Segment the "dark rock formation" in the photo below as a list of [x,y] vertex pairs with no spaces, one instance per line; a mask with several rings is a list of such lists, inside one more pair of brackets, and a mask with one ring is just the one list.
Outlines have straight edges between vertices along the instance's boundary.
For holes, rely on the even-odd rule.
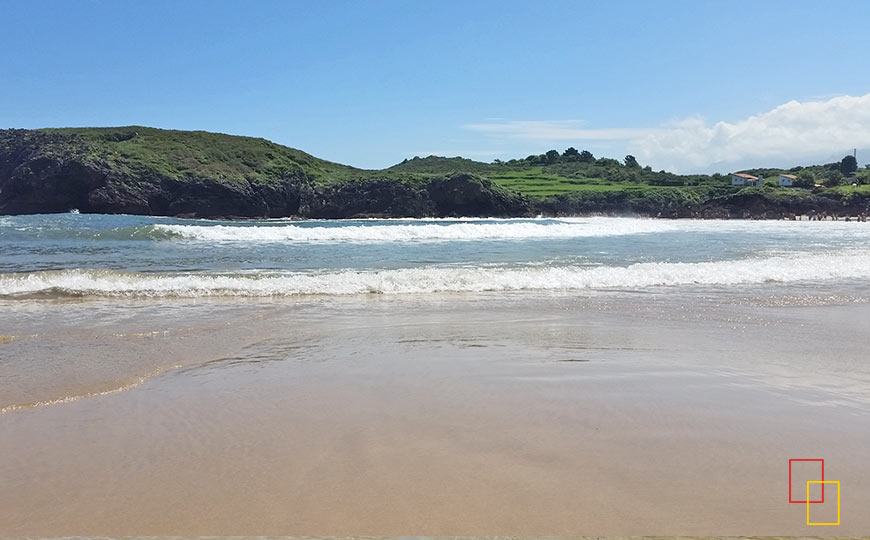
[[307,206],[306,217],[321,218],[379,217],[422,217],[435,215],[434,207],[425,190],[421,186],[388,179],[364,179],[323,187],[310,194],[306,200]]
[[773,196],[763,191],[743,192],[713,199],[692,209],[692,217],[738,219],[785,219],[794,216],[820,214],[831,216],[856,216],[870,213],[870,197],[863,194],[853,194],[845,197],[837,193],[826,192],[805,196]]
[[524,197],[504,191],[482,178],[466,174],[434,179],[402,180],[388,178],[351,180],[320,185],[303,173],[283,174],[271,182],[242,181],[192,177],[172,178],[149,169],[142,170],[114,167],[98,157],[90,156],[88,146],[77,144],[77,139],[52,133],[16,130],[5,132],[0,149],[0,214],[57,213],[76,209],[83,213],[120,213],[196,217],[287,217],[344,218],[366,216],[399,217],[448,216],[509,216],[528,215],[533,208]]
[[469,174],[461,173],[445,178],[437,178],[430,181],[426,189],[429,197],[435,208],[435,215],[444,217],[477,216],[508,217],[529,215],[534,211],[531,204],[523,198],[496,187],[488,180]]

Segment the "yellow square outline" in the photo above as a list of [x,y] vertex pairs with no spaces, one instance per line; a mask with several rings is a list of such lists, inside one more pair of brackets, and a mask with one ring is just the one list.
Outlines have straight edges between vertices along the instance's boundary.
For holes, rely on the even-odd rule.
[[[807,511],[807,525],[840,525],[840,481],[807,481],[807,501],[806,505]],[[818,523],[810,522],[810,503],[809,505],[810,497],[809,498],[810,490],[810,484],[814,483],[823,484],[836,484],[837,490],[837,521],[834,523]]]

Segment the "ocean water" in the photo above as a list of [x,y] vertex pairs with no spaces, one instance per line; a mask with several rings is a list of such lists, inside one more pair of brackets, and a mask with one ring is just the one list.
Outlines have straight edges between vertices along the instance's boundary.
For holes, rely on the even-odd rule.
[[[830,351],[846,342],[858,347],[870,321],[862,309],[838,323],[841,311],[824,310],[828,304],[868,304],[870,297],[870,224],[854,222],[726,221],[665,220],[599,217],[558,219],[424,219],[312,221],[269,220],[255,221],[189,220],[142,216],[62,214],[0,217],[0,412],[124,391],[161,375],[227,358],[258,362],[290,358],[347,358],[381,347],[404,349],[395,336],[372,343],[374,332],[419,319],[431,332],[408,339],[439,340],[456,332],[449,325],[466,320],[464,340],[512,345],[521,357],[557,358],[565,350],[574,350],[579,334],[606,319],[605,346],[634,350],[635,342],[624,342],[630,319],[637,317],[652,327],[696,320],[725,326],[726,355],[714,362],[740,369],[763,352],[768,379],[818,381],[834,372],[838,389],[857,388],[851,395],[870,402],[870,366],[849,349],[820,363],[801,352],[820,347]],[[789,332],[772,355],[770,338],[763,334],[738,355],[731,339],[737,325],[779,325],[785,312],[764,313],[764,308],[822,306],[822,315],[789,314],[793,327],[812,328],[822,316],[831,329],[803,344]],[[695,362],[685,334],[671,328],[660,334],[679,362]],[[710,360],[720,337],[700,342]],[[269,354],[260,347],[277,339],[285,341]],[[332,350],[341,339],[357,344],[340,352]],[[419,356],[413,347],[399,356]],[[649,360],[663,361],[663,352]]]
[[246,221],[192,220],[140,216],[63,214],[0,217],[0,299],[14,302],[36,298],[275,297],[501,291],[576,292],[602,290],[694,290],[705,287],[723,291],[743,291],[756,285],[787,284],[810,288],[827,287],[848,295],[866,291],[870,281],[870,224],[854,222],[732,221],[663,220],[601,217],[560,219],[464,219],[296,221],[280,220]]

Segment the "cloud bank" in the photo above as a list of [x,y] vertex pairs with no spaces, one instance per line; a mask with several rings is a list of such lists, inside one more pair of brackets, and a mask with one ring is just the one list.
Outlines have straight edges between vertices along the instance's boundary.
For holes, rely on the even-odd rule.
[[870,148],[870,93],[862,96],[839,96],[820,101],[792,101],[734,123],[722,121],[711,124],[701,117],[691,117],[653,128],[619,128],[587,129],[576,121],[506,121],[465,125],[465,129],[480,132],[496,138],[535,142],[610,141],[614,150],[621,141],[621,149],[636,156],[644,164],[650,164],[653,168],[685,172],[719,170],[727,167],[738,168],[754,166],[809,164],[819,159],[839,158],[852,148]]

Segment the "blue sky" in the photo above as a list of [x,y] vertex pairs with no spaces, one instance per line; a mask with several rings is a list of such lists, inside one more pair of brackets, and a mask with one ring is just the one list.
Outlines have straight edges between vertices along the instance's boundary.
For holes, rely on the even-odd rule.
[[851,147],[870,148],[870,72],[868,68],[870,1],[639,1],[635,2],[389,1],[238,1],[0,1],[0,127],[94,126],[136,124],[178,129],[198,129],[264,137],[331,160],[369,168],[385,167],[415,155],[460,155],[489,162],[572,146],[616,159],[633,152],[643,164],[683,172],[721,170],[741,166],[788,166],[841,157]]

